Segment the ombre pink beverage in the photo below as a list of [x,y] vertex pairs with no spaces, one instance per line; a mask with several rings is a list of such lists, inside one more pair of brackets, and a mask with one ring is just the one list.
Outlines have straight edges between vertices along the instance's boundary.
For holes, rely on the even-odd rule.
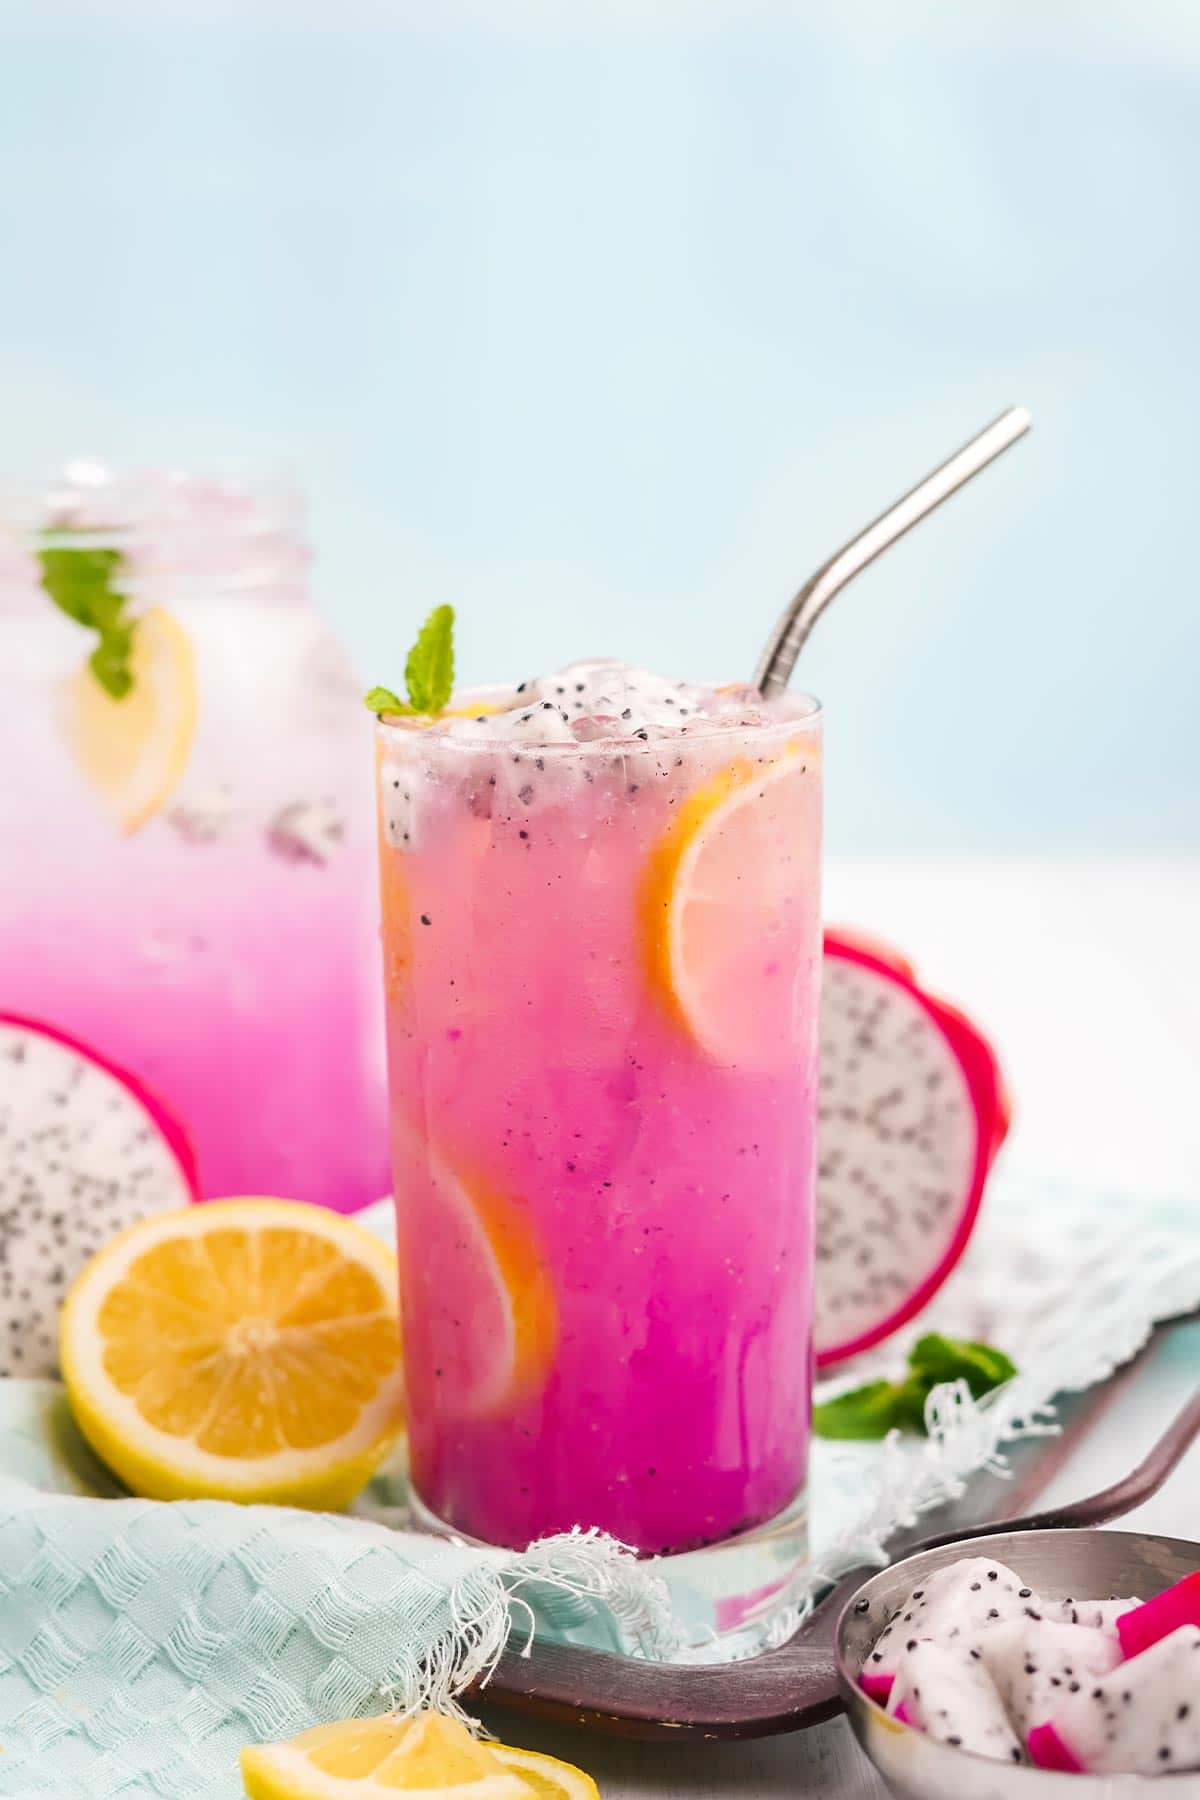
[[[156,1089],[184,1123],[196,1150],[203,1195],[278,1194],[352,1211],[387,1191],[387,1136],[370,790],[362,781],[370,729],[342,649],[307,600],[307,562],[296,501],[286,490],[248,489],[165,472],[123,477],[83,464],[49,485],[0,493],[0,724],[3,932],[0,936],[0,1006],[76,1035]],[[106,640],[82,621],[119,608],[121,629]]]
[[457,700],[467,716],[381,720],[378,739],[391,1105],[413,1481],[431,1521],[489,1543],[518,1547],[570,1526],[599,1527],[645,1553],[678,1555],[744,1535],[792,1510],[792,1560],[802,1554],[804,1488],[809,1437],[819,953],[820,739],[815,703],[792,695],[767,704],[751,691],[694,689],[615,664],[582,664],[512,692]]

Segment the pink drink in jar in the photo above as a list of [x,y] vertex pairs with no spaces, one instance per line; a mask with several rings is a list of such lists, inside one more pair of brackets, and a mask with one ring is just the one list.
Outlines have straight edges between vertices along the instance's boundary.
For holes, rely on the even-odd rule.
[[[353,1210],[387,1192],[387,1138],[370,792],[363,780],[370,728],[342,649],[310,605],[296,503],[286,491],[248,490],[167,473],[119,478],[85,465],[47,489],[8,492],[0,501],[0,672],[6,697],[0,740],[12,778],[0,795],[0,826],[6,846],[0,1005],[76,1035],[159,1091],[192,1136],[204,1195],[272,1193]],[[132,691],[116,701],[98,686],[88,660],[97,638],[57,605],[42,581],[47,548],[69,558],[108,557],[133,630]],[[86,593],[94,565],[75,580]]]

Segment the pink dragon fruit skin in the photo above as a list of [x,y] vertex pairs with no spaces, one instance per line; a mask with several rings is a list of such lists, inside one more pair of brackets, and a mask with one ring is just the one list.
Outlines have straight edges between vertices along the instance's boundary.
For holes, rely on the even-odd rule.
[[0,1342],[0,1376],[51,1377],[58,1373],[59,1312],[68,1286],[92,1254],[121,1229],[156,1212],[190,1203],[199,1193],[194,1155],[185,1131],[165,1105],[138,1078],[53,1025],[0,1010],[0,1321],[6,1326]]
[[1185,1625],[1200,1626],[1200,1570],[1184,1578],[1162,1593],[1136,1607],[1119,1618],[1116,1627],[1123,1653],[1127,1659],[1135,1657]]
[[1062,1739],[1055,1725],[1051,1722],[1046,1722],[1032,1729],[1027,1738],[1027,1749],[1034,1765],[1042,1769],[1066,1773],[1084,1773],[1085,1769]]
[[1026,1741],[1030,1758],[1039,1768],[1098,1774],[1161,1774],[1200,1767],[1200,1628],[1189,1624],[1181,1627],[1066,1700],[1052,1718],[1031,1730]]
[[923,1307],[954,1269],[972,1233],[990,1168],[1010,1125],[1010,1104],[995,1052],[982,1034],[960,1011],[924,990],[907,961],[890,948],[852,931],[829,929],[825,935],[820,1031],[820,1138],[814,1346],[818,1368],[833,1366],[889,1336]]

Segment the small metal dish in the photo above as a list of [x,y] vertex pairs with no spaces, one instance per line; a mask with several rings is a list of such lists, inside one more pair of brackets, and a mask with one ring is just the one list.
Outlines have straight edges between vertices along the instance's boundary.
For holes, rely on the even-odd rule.
[[[1152,1800],[1200,1800],[1200,1771],[1158,1776],[1066,1774],[1004,1763],[937,1742],[920,1731],[899,1723],[864,1694],[857,1681],[867,1654],[894,1607],[925,1576],[967,1556],[985,1555],[1012,1568],[1029,1586],[1051,1598],[1097,1598],[1127,1594],[1152,1597],[1200,1567],[1200,1544],[1180,1539],[1094,1529],[1054,1529],[966,1539],[920,1552],[883,1570],[861,1585],[841,1611],[835,1638],[835,1660],[840,1690],[854,1734],[897,1800],[1127,1800]],[[870,1602],[868,1611],[857,1610],[862,1600]]]

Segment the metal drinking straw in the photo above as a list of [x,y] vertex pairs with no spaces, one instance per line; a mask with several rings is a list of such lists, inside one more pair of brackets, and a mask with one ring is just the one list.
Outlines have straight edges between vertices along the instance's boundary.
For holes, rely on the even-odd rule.
[[801,649],[818,618],[835,596],[878,556],[1029,431],[1032,421],[1028,408],[1016,405],[1002,414],[830,557],[801,587],[778,620],[758,666],[754,682],[765,698],[776,695],[786,687]]

